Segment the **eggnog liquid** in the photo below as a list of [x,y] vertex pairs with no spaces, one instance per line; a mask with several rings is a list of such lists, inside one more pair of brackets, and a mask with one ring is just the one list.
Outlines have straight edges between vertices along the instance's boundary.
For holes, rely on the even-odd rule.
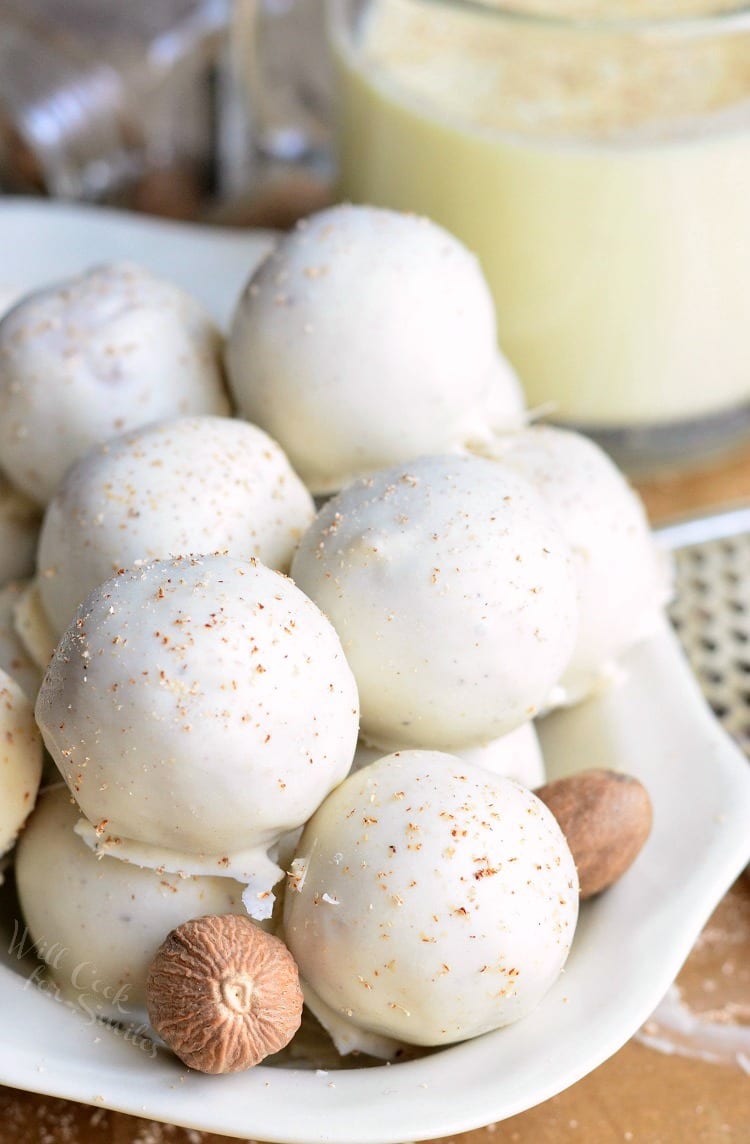
[[417,0],[375,0],[357,27],[334,35],[339,85],[341,197],[427,214],[453,232],[479,255],[496,300],[500,343],[521,377],[530,406],[553,404],[556,420],[597,429],[672,424],[739,409],[750,403],[750,34],[704,38],[695,33],[650,54],[648,29],[625,42],[616,30],[605,36],[551,27],[544,37],[520,23]]

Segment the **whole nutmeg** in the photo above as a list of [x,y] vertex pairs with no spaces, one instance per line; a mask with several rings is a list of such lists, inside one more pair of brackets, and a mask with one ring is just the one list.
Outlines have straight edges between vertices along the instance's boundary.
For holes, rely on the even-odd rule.
[[627,774],[601,769],[591,769],[545,784],[534,792],[553,813],[566,838],[578,871],[581,899],[588,898],[606,889],[624,874],[640,852],[650,832],[652,821],[652,807],[648,792],[636,778]]
[[188,1066],[204,1073],[219,1074],[246,1070],[287,1045],[300,1025],[303,1000],[296,963],[282,941],[259,928],[249,917],[241,915],[204,916],[184,923],[169,933],[152,961],[147,978],[147,1007],[152,1027],[176,1055]]

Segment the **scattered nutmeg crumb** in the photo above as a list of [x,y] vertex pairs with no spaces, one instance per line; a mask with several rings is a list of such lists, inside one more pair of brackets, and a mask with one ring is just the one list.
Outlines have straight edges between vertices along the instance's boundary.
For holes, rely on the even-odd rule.
[[247,1070],[288,1044],[300,1024],[303,1002],[296,962],[282,941],[261,929],[244,915],[207,916],[186,922],[170,932],[151,963],[147,980],[147,1006],[151,1025],[171,1050],[189,1067],[205,1073],[220,1074]]
[[652,807],[648,793],[643,785],[632,775],[603,769],[590,769],[546,784],[533,792],[551,809],[565,836],[578,870],[581,898],[586,899],[606,889],[622,876],[634,861],[648,838],[652,823]]

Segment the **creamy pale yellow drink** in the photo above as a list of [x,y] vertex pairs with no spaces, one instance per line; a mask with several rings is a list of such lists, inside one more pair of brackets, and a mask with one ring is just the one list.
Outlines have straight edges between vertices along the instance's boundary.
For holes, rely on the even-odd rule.
[[334,22],[335,48],[340,79],[341,185],[343,197],[426,213],[455,233],[478,253],[495,295],[501,344],[521,376],[531,406],[554,403],[556,419],[595,429],[668,425],[740,410],[750,402],[750,18],[716,17],[709,36],[703,18],[639,26],[631,21],[646,7],[632,0],[624,26],[501,18],[499,12],[420,0],[374,0],[354,23]]

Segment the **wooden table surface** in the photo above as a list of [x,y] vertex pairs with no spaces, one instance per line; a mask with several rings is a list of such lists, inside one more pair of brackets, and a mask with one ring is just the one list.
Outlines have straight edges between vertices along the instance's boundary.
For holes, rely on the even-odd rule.
[[[750,1076],[735,1064],[715,1064],[648,1048],[636,1038],[581,1082],[538,1107],[498,1124],[452,1138],[460,1144],[652,1144],[750,1144]],[[0,1144],[226,1144],[227,1138],[158,1124],[105,1110],[0,1088]],[[686,997],[710,997],[713,1009],[722,990],[733,992],[735,1013],[750,1023],[750,879],[744,875],[731,890],[709,923],[677,982]],[[639,485],[653,520],[657,521],[730,502],[750,501],[750,449],[723,464],[698,471],[651,480]]]

